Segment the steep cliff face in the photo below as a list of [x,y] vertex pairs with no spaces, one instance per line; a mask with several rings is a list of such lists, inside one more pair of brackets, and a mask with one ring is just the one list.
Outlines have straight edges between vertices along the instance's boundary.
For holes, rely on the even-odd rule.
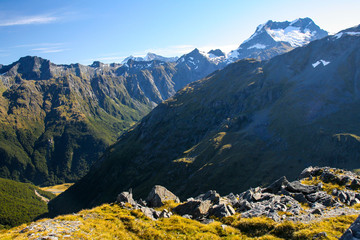
[[78,209],[113,200],[117,193],[132,187],[135,194],[141,195],[155,184],[163,185],[182,197],[193,195],[211,189],[216,189],[222,194],[231,191],[239,192],[250,187],[268,183],[284,174],[291,179],[307,165],[327,165],[349,169],[358,167],[360,130],[357,123],[360,116],[358,109],[359,101],[359,80],[360,48],[359,27],[343,31],[342,35],[330,36],[267,61],[247,60],[239,61],[199,81],[192,83],[180,91],[173,97],[160,104],[131,131],[121,137],[117,143],[108,149],[102,158],[85,177],[52,203],[54,209],[67,207]]

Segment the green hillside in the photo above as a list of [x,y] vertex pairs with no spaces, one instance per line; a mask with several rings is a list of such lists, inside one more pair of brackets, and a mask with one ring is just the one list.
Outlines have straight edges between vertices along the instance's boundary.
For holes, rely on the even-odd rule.
[[47,203],[40,198],[40,197],[36,195],[35,191],[42,196],[48,199],[52,199],[56,196],[48,192],[42,190],[31,184],[25,183],[21,183],[6,179],[0,178],[0,228],[7,228],[16,226],[25,223],[33,221],[37,217],[43,214],[48,212]]
[[152,108],[152,104],[146,99],[140,100],[132,98],[126,90],[122,79],[111,75],[111,72],[97,74],[93,68],[79,65],[64,66],[51,64],[48,60],[34,57],[25,57],[12,65],[5,67],[6,74],[1,76],[0,81],[0,177],[26,182],[30,181],[38,185],[53,185],[57,183],[74,182],[87,173],[90,167],[101,155],[104,150],[117,139],[119,135],[143,117]]

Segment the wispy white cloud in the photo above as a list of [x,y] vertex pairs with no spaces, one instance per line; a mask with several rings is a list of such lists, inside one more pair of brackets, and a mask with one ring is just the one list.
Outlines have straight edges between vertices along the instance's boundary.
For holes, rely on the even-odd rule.
[[56,53],[65,51],[70,50],[65,46],[68,44],[64,43],[48,43],[44,42],[46,43],[38,43],[24,44],[12,46],[11,48],[27,48],[27,51],[33,51],[39,53]]
[[21,48],[38,47],[59,47],[65,45],[65,43],[32,43],[30,44],[23,44],[14,46],[11,48]]
[[68,50],[68,49],[59,48],[43,47],[44,48],[39,48],[31,49],[31,51],[36,51],[42,53],[53,53],[62,52]]
[[18,17],[11,19],[4,20],[0,20],[0,26],[4,27],[7,26],[25,25],[34,24],[44,24],[54,22],[60,19],[59,18],[59,17],[43,15],[38,15],[36,16],[24,16]]

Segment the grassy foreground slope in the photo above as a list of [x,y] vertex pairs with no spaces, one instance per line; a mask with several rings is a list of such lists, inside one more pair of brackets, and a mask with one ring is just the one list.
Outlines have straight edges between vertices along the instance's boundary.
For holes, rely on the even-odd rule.
[[272,240],[279,239],[310,240],[320,233],[326,236],[318,239],[329,239],[334,240],[341,236],[356,218],[356,215],[334,217],[308,223],[280,222],[276,222],[270,219],[264,217],[248,218],[242,218],[239,214],[206,224],[193,220],[174,215],[169,218],[162,218],[156,221],[148,218],[139,210],[131,210],[123,208],[116,204],[106,204],[89,210],[84,210],[75,214],[60,216],[54,219],[45,219],[29,224],[25,224],[7,231],[0,231],[0,239],[37,239],[51,236],[60,238],[73,239],[177,239],[253,239]]
[[0,228],[6,228],[11,227],[27,222],[31,222],[37,217],[48,212],[47,203],[40,198],[35,192],[36,191],[40,195],[50,200],[56,196],[46,191],[43,191],[37,187],[31,184],[25,183],[21,183],[6,179],[0,178]]
[[[328,202],[323,201],[326,194],[341,191],[349,197],[360,193],[359,176],[352,173],[339,169],[311,167],[303,171],[300,184],[282,182],[280,186],[278,181],[267,188],[258,188],[257,197],[253,189],[230,196],[220,196],[215,192],[201,195],[202,200],[198,197],[189,199],[181,203],[172,200],[168,200],[159,192],[163,205],[157,208],[145,207],[143,201],[135,202],[130,192],[124,193],[117,203],[106,204],[67,215],[63,215],[52,219],[44,219],[29,223],[7,230],[0,231],[0,239],[145,239],[222,239],[303,240],[324,239],[337,240],[354,221],[359,213],[360,205],[359,201],[353,202],[340,196],[327,195]],[[212,209],[216,208],[221,205],[229,207],[233,206],[236,210],[217,217]],[[299,211],[294,211],[289,201],[282,201],[278,199],[290,199],[296,197],[291,202],[295,207],[297,198],[301,203]],[[201,202],[202,207],[194,209],[188,204],[195,201]],[[293,191],[305,191],[317,189],[312,193],[304,194],[300,192],[295,196]],[[312,196],[318,195],[324,198],[309,202]],[[188,210],[179,214],[179,208],[187,205]],[[262,214],[249,215],[255,208]],[[276,189],[281,189],[275,194],[268,193]],[[244,208],[244,201],[248,204],[248,208]],[[269,208],[258,208],[259,204]],[[304,199],[298,198],[301,194]],[[274,214],[281,217],[277,219]],[[274,204],[268,204],[271,200]],[[288,188],[291,184],[292,190]],[[308,201],[304,202],[305,197]]]

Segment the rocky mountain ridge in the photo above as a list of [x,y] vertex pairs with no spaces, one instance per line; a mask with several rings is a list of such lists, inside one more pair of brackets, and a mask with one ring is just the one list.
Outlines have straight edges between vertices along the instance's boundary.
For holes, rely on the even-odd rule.
[[[290,180],[302,169],[311,164],[327,165],[349,169],[358,168],[355,160],[360,156],[357,148],[360,132],[356,124],[358,117],[358,75],[359,37],[354,35],[345,35],[340,38],[333,36],[314,41],[305,46],[266,61],[250,59],[235,62],[201,80],[188,85],[173,97],[160,104],[131,131],[121,137],[117,143],[107,150],[100,162],[93,167],[89,174],[53,202],[55,208],[87,208],[109,201],[120,191],[133,187],[134,193],[139,194],[149,191],[152,186],[168,184],[170,189],[177,189],[174,193],[183,198],[215,188],[223,195],[233,190],[240,191],[250,187],[271,182],[285,173]],[[92,186],[90,195],[84,196],[83,192],[89,192],[88,185]],[[346,32],[359,32],[358,26]],[[67,203],[71,197],[71,207]],[[313,66],[319,61],[319,65]]]
[[[282,221],[304,222],[308,223],[316,219],[345,215],[359,214],[360,211],[351,207],[360,203],[360,180],[359,176],[351,172],[327,167],[308,167],[302,171],[297,180],[290,182],[284,176],[274,182],[266,187],[260,187],[252,188],[239,194],[235,194],[231,193],[223,197],[213,189],[196,197],[188,198],[185,202],[181,203],[178,197],[162,186],[155,186],[151,191],[145,201],[141,200],[135,201],[131,191],[127,192],[123,192],[118,195],[117,200],[124,208],[130,203],[133,209],[139,209],[148,217],[155,220],[161,217],[169,217],[175,213],[187,218],[194,219],[208,223],[212,217],[221,218],[234,215],[236,212],[241,213],[241,218],[249,218],[265,216],[272,219],[277,222]],[[167,211],[160,212],[153,209],[163,206],[166,201],[173,201],[180,204],[173,208],[171,212]]]

